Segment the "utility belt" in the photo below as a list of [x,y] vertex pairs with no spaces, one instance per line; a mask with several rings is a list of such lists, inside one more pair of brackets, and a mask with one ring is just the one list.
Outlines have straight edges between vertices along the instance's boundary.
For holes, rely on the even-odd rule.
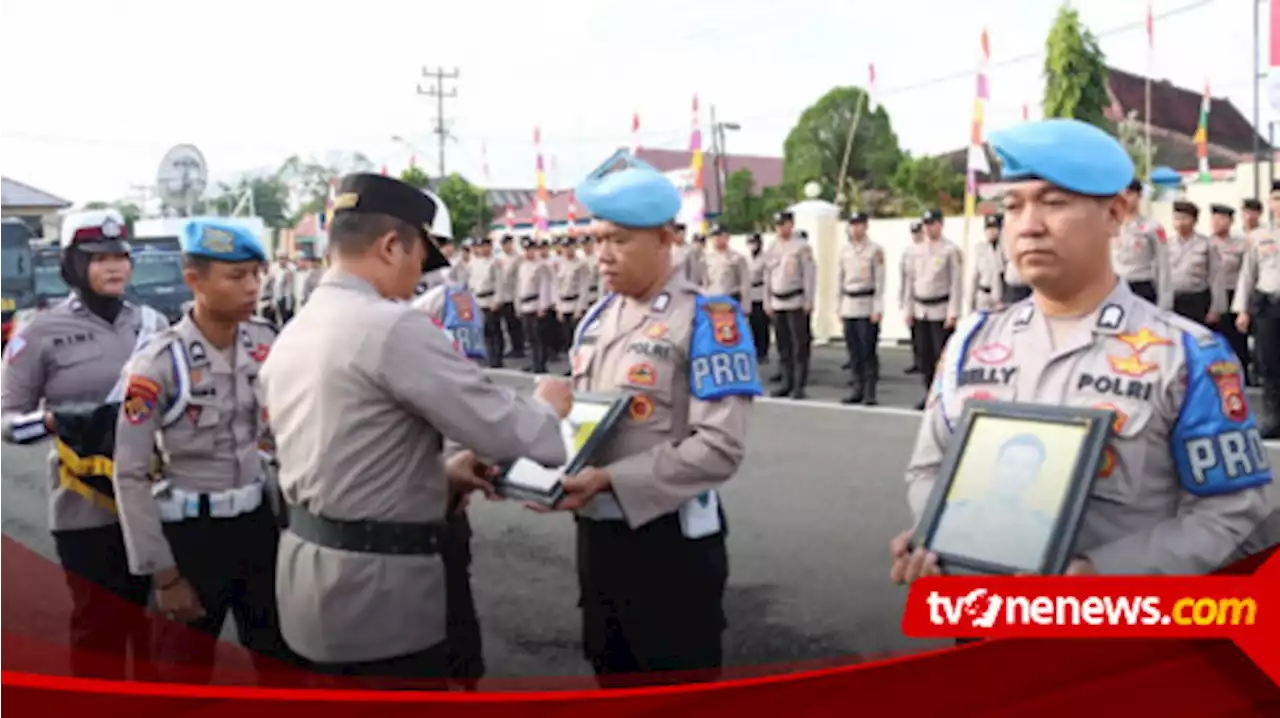
[[478,299],[482,299],[491,297],[496,294],[496,290],[494,291],[480,292],[476,292],[475,296]]
[[753,289],[760,288],[764,286],[764,282],[762,281],[751,282],[751,288]]
[[929,306],[942,304],[947,302],[951,299],[949,295],[945,295],[938,297],[930,297],[922,298],[918,297],[913,300],[919,305]]
[[419,523],[389,522],[365,520],[339,520],[322,517],[296,505],[290,505],[288,530],[305,541],[328,548],[355,552],[388,555],[434,555],[438,553],[445,528],[444,522]]
[[979,291],[985,294],[990,294],[992,291],[992,287],[979,285],[977,288]]
[[526,296],[520,298],[521,304],[538,301],[541,297],[539,293],[534,295]]
[[875,295],[875,289],[864,289],[862,290],[844,290],[843,292],[844,296],[851,298],[856,298],[871,297]]
[[260,479],[246,486],[214,492],[201,493],[174,488],[168,480],[159,481],[152,489],[162,522],[175,523],[188,519],[205,517],[222,519],[233,518],[256,511],[262,504],[264,496],[264,481]]
[[1211,293],[1209,289],[1192,292],[1175,292],[1175,299],[1189,300],[1194,299],[1211,299]]
[[574,295],[559,297],[559,301],[566,302],[576,301],[579,299],[579,295]]
[[804,293],[804,288],[785,292],[772,292],[773,298],[779,300],[786,300],[800,296]]

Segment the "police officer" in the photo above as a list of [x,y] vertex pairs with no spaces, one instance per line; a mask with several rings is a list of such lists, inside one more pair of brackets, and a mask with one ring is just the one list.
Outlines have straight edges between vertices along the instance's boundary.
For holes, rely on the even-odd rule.
[[478,303],[483,313],[485,332],[485,346],[490,368],[503,367],[504,341],[502,331],[500,310],[502,301],[499,293],[502,279],[501,267],[493,257],[491,243],[486,237],[474,240],[473,249],[473,257],[468,268],[468,286]]
[[[1263,437],[1269,439],[1280,438],[1280,246],[1277,229],[1256,229],[1250,238],[1250,245],[1245,255],[1231,310],[1237,314],[1237,328],[1242,332],[1255,331],[1258,371],[1262,385],[1263,407]],[[1269,202],[1271,211],[1280,217],[1280,180],[1273,183]]]
[[1195,230],[1200,210],[1193,202],[1179,201],[1174,203],[1174,237],[1168,244],[1171,281],[1174,293],[1173,309],[1176,313],[1206,326],[1216,326],[1221,316],[1228,308],[1220,258],[1208,238]]
[[974,260],[975,268],[972,277],[972,290],[971,309],[979,311],[993,311],[1002,306],[1001,277],[1004,270],[1004,252],[1001,241],[1002,216],[997,213],[985,216],[984,223],[987,242],[976,247]]
[[470,268],[473,252],[474,240],[469,237],[461,241],[461,250],[460,257],[456,260],[446,254],[446,257],[450,259],[455,270],[454,276],[452,278],[456,281],[469,286],[470,280]]
[[867,238],[868,216],[858,211],[849,217],[849,242],[840,250],[837,286],[840,292],[838,302],[851,372],[852,393],[842,401],[847,404],[877,405],[876,390],[879,375],[878,348],[879,326],[883,313],[885,280],[883,248]]
[[[1125,217],[1124,187],[1134,175],[1133,163],[1116,138],[1085,122],[1058,119],[1022,124],[991,136],[1008,185],[1003,199],[1013,258],[1035,291],[1035,296],[999,313],[969,316],[949,342],[906,475],[909,502],[917,521],[923,511],[966,400],[976,396],[1012,401],[1080,407],[1104,407],[1116,412],[1115,433],[1108,443],[1067,574],[1199,574],[1217,569],[1270,511],[1262,487],[1272,481],[1265,451],[1242,391],[1238,364],[1226,343],[1202,326],[1141,300],[1114,272],[1106,248]],[[909,532],[893,539],[891,579],[903,583],[940,571],[936,554],[910,546]]]
[[582,259],[577,256],[574,237],[566,236],[560,239],[559,245],[561,258],[555,284],[556,311],[561,327],[560,336],[565,338],[566,345],[575,333],[578,322],[587,308],[587,293],[590,280],[590,268]]
[[[287,644],[325,673],[407,677],[442,677],[448,674],[445,574],[439,555],[439,538],[451,498],[488,485],[476,464],[476,454],[498,463],[524,456],[548,466],[566,461],[558,418],[568,414],[572,397],[566,381],[543,380],[530,398],[490,382],[480,369],[459,355],[430,317],[406,304],[419,274],[445,265],[429,229],[443,206],[407,184],[376,174],[353,174],[340,181],[329,237],[334,262],[310,302],[276,342],[261,376],[280,463],[280,484],[290,512],[289,529],[281,535],[276,589],[282,632]],[[441,451],[446,438],[466,448],[444,462]]]
[[[925,212],[922,222],[925,238],[912,253],[906,286],[909,322],[920,325],[917,365],[920,369],[926,389],[932,384],[934,371],[944,346],[955,327],[961,308],[963,284],[963,263],[959,248],[942,234],[943,218],[941,211],[936,209]],[[923,398],[916,409],[924,409]]]
[[[157,657],[166,662],[190,661],[207,681],[213,672],[215,641],[189,639],[186,624],[216,640],[229,612],[234,616],[240,640],[256,658],[284,656],[275,608],[274,575],[278,530],[268,494],[259,449],[267,430],[259,394],[258,375],[277,334],[269,323],[251,319],[267,254],[253,235],[237,225],[193,220],[183,228],[184,279],[194,293],[195,306],[178,324],[158,334],[126,367],[128,380],[116,430],[114,478],[130,570],[151,581],[158,610],[171,621],[158,625]],[[153,480],[153,456],[164,458]]]
[[1111,246],[1112,263],[1117,274],[1129,284],[1134,293],[1164,309],[1172,309],[1174,296],[1165,230],[1156,222],[1139,214],[1143,189],[1141,181],[1135,178],[1131,181],[1122,194],[1126,202],[1126,219]]
[[715,223],[710,230],[714,248],[706,255],[703,287],[709,294],[730,296],[740,304],[749,296],[751,285],[751,272],[746,258],[729,247],[730,234],[724,226]]
[[[124,393],[121,371],[131,354],[168,323],[158,311],[123,300],[132,268],[123,218],[113,210],[76,213],[63,219],[61,276],[72,292],[68,298],[24,323],[6,347],[0,405],[3,440],[18,444],[33,444],[52,437],[56,442],[49,461],[49,525],[72,599],[70,622],[71,667],[75,674],[127,679],[129,646],[133,648],[134,679],[140,679],[149,651],[149,633],[144,611],[149,595],[149,581],[130,574],[118,519],[110,468],[116,412]],[[118,596],[138,606],[137,610],[123,612]]]
[[1240,332],[1236,325],[1237,315],[1231,310],[1245,255],[1249,248],[1249,241],[1246,236],[1231,233],[1235,210],[1230,205],[1214,204],[1211,208],[1212,247],[1218,256],[1222,285],[1226,291],[1226,310],[1216,328],[1223,336],[1236,354],[1245,372],[1247,385],[1254,386],[1254,379],[1250,367],[1250,357],[1247,334]]
[[765,312],[773,321],[780,359],[780,371],[770,381],[781,381],[781,386],[771,394],[776,397],[791,396],[796,399],[805,399],[812,339],[810,318],[816,292],[816,268],[811,247],[794,235],[794,215],[785,210],[776,216],[777,238],[768,250],[765,273],[766,277]]
[[1242,230],[1246,237],[1259,228],[1263,209],[1261,202],[1257,199],[1250,198],[1242,201]]
[[553,283],[552,299],[553,305],[551,309],[542,320],[548,359],[553,360],[558,359],[567,349],[567,340],[563,335],[561,323],[555,307],[557,300],[557,291],[556,287],[560,266],[560,256],[552,251],[556,242],[544,237],[538,240],[538,253],[539,261],[545,266],[552,277]]
[[593,304],[600,298],[600,272],[596,250],[596,243],[594,237],[590,235],[584,235],[582,242],[582,256],[590,271],[587,295],[587,306]]
[[750,287],[748,295],[750,303],[750,325],[757,352],[757,362],[761,364],[768,362],[771,333],[770,318],[764,309],[765,287],[766,255],[763,250],[762,239],[760,233],[753,233],[747,240],[750,253],[749,266]]
[[696,286],[705,286],[707,268],[706,249],[706,237],[700,233],[695,233],[687,254],[687,260],[688,280]]
[[600,450],[595,464],[564,480],[566,495],[557,508],[577,511],[578,568],[583,614],[584,652],[603,685],[620,673],[702,669],[717,672],[722,662],[721,638],[725,623],[722,601],[727,578],[726,527],[717,489],[735,473],[745,453],[746,421],[752,398],[761,393],[749,328],[737,304],[728,297],[706,297],[672,266],[670,247],[676,241],[669,222],[680,207],[680,194],[667,178],[635,159],[631,167],[586,180],[575,193],[597,220],[592,231],[600,243],[600,263],[613,291],[590,309],[576,338],[572,359],[575,390],[594,392],[628,392],[632,398],[626,415]]
[[530,338],[533,362],[525,367],[525,371],[543,374],[547,372],[548,355],[550,343],[554,341],[554,335],[549,330],[548,319],[555,315],[554,279],[548,265],[538,259],[537,241],[530,238],[523,240],[522,245],[526,254],[519,267],[516,294],[517,309],[524,327],[524,335]]
[[[1018,269],[1017,263],[1010,259],[1008,243],[1001,241],[1001,252],[999,256],[1002,272],[997,278],[999,289],[996,293],[1000,300],[1002,308],[1010,306],[1031,296],[1032,290],[1023,279]],[[1000,215],[1000,233],[1003,234],[1003,215]]]
[[279,256],[272,278],[272,294],[276,315],[276,321],[281,326],[290,320],[296,308],[294,301],[295,270],[291,261],[285,256]]
[[924,240],[923,223],[919,221],[913,221],[909,227],[911,239],[911,244],[905,247],[900,260],[899,308],[903,315],[910,332],[911,362],[903,372],[907,374],[919,373],[919,360],[921,349],[920,328],[912,319],[912,308],[909,301],[910,293],[909,287],[912,267],[915,261],[914,256]]
[[506,355],[512,358],[525,358],[526,339],[521,322],[517,314],[515,305],[517,277],[522,257],[515,246],[513,235],[507,234],[501,238],[501,254],[498,259],[501,277],[500,292],[502,301],[500,313],[513,349]]

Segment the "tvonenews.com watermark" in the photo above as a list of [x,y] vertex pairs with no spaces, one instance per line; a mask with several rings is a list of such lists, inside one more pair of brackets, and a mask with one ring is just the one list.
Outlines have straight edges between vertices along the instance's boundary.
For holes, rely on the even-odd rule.
[[1253,626],[1256,622],[1258,607],[1254,598],[1180,597],[1168,605],[1160,596],[1054,596],[994,593],[984,588],[977,588],[959,597],[931,590],[925,597],[931,623],[935,625],[968,625],[978,628],[993,628],[998,625],[1073,626],[1156,626],[1173,624],[1179,626]]

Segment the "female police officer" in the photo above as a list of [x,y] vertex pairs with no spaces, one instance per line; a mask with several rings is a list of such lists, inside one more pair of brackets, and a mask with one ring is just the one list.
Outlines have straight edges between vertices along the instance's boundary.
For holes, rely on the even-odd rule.
[[121,612],[115,594],[142,607],[146,604],[150,586],[144,578],[132,576],[128,570],[111,481],[111,460],[115,410],[122,398],[121,370],[132,353],[167,322],[158,312],[123,300],[132,268],[123,219],[115,211],[97,211],[68,216],[63,223],[61,276],[73,292],[66,300],[28,321],[7,347],[2,395],[3,440],[26,445],[56,434],[56,454],[51,456],[49,524],[73,599],[70,636],[72,669],[78,674],[126,678],[126,654],[131,643],[136,677],[148,650],[147,620],[142,609]]

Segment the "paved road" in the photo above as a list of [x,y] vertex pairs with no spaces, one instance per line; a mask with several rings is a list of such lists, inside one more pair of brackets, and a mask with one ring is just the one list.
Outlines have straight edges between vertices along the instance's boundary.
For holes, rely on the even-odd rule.
[[[920,650],[939,644],[904,639],[898,628],[906,591],[887,583],[886,547],[889,537],[909,524],[901,476],[918,422],[918,414],[898,408],[846,408],[819,401],[801,403],[766,399],[753,408],[745,466],[726,488],[724,500],[730,519],[731,576],[726,601],[730,624],[726,645],[728,663],[743,666]],[[475,563],[473,571],[491,676],[583,675],[589,671],[578,650],[579,631],[570,518],[536,515],[512,503],[480,501],[472,509]],[[52,546],[46,531],[42,448],[3,446],[2,499],[3,532],[52,558]],[[888,370],[888,381],[905,394],[913,385],[898,371]],[[502,373],[498,381],[525,385],[529,380],[514,373]]]

